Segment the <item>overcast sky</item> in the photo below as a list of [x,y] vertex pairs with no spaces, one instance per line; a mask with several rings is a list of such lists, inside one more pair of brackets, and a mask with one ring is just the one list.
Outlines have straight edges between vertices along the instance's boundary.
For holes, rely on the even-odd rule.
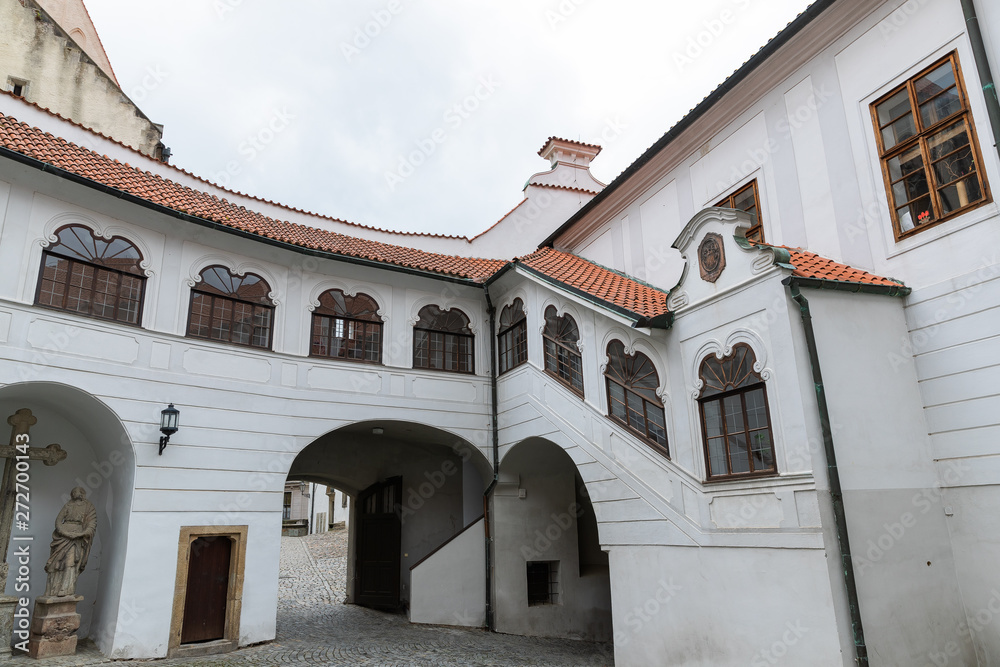
[[490,226],[521,200],[524,181],[548,166],[535,152],[553,135],[604,146],[591,171],[607,184],[671,126],[808,5],[807,0],[717,0],[656,2],[652,0],[325,0],[273,1],[255,0],[85,0],[123,90],[155,121],[165,126],[164,141],[173,151],[172,163],[228,187],[293,206],[374,227],[472,236]]

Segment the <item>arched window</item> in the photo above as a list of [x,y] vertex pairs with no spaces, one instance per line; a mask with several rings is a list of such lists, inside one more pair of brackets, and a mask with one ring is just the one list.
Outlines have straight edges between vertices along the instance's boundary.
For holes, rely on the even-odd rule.
[[744,344],[737,344],[730,355],[721,360],[713,355],[706,357],[701,364],[699,376],[704,384],[699,399],[703,430],[705,453],[708,466],[708,478],[712,479],[777,473],[765,385],[758,373],[754,371],[755,356],[751,348]]
[[427,305],[419,311],[417,322],[414,326],[414,344],[413,367],[465,373],[474,373],[473,356],[473,335],[469,327],[469,318],[458,309],[443,311],[435,305]]
[[579,338],[579,330],[573,318],[567,314],[559,317],[555,306],[549,306],[545,312],[545,326],[543,334],[545,370],[583,397],[584,391],[581,356],[577,345]]
[[239,277],[223,266],[215,265],[206,268],[200,273],[201,281],[192,288],[188,332],[189,336],[266,349],[270,349],[274,306],[269,296],[271,288],[264,279],[252,272]]
[[70,224],[57,232],[58,241],[43,251],[42,266],[36,294],[35,304],[85,315],[135,325],[140,322],[145,280],[140,264],[142,257],[135,245],[123,238],[116,236],[109,240],[98,237],[88,227]]
[[526,317],[521,299],[517,298],[509,305],[502,309],[499,320],[498,346],[499,366],[499,373],[501,374],[527,361],[527,330]]
[[319,297],[320,305],[314,310],[312,321],[311,355],[315,356],[374,363],[381,363],[382,320],[377,314],[379,304],[371,297],[362,293],[349,297],[336,288],[323,292]]
[[608,344],[607,352],[609,359],[605,373],[608,394],[609,416],[642,437],[664,454],[669,456],[665,426],[665,411],[656,394],[659,383],[655,367],[648,357],[638,352],[631,356],[626,355],[622,341],[614,340]]

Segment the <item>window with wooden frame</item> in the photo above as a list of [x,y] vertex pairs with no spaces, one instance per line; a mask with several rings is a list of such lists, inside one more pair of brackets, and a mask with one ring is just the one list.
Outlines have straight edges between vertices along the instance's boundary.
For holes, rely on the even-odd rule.
[[630,356],[626,354],[624,344],[617,339],[608,344],[607,352],[609,360],[605,371],[609,416],[645,440],[664,455],[669,457],[669,453],[665,427],[665,413],[663,405],[656,394],[659,385],[658,376],[654,365],[646,355],[636,352]]
[[499,373],[502,374],[527,361],[527,324],[522,300],[518,298],[501,310],[499,321],[498,345]]
[[556,378],[580,396],[584,396],[584,388],[582,370],[582,360],[578,345],[579,339],[579,330],[573,318],[568,314],[559,317],[555,306],[549,306],[544,313],[545,325],[543,333],[544,361],[545,371]]
[[57,230],[56,235],[58,240],[43,251],[40,274],[35,299],[36,305],[67,311],[77,314],[133,325],[140,323],[146,277],[140,267],[142,256],[136,246],[126,239],[116,236],[109,240],[99,237],[90,229],[81,225],[70,225]]
[[745,235],[748,240],[759,243],[764,242],[760,209],[759,195],[756,180],[753,180],[716,204],[717,207],[730,208],[740,210],[754,216],[755,222]]
[[213,340],[252,347],[270,349],[272,335],[274,304],[270,297],[271,288],[263,278],[253,273],[237,276],[224,266],[215,265],[204,268],[200,275],[200,280],[192,289],[187,336]]
[[354,296],[349,296],[339,289],[331,289],[322,293],[319,298],[320,305],[313,310],[312,323],[311,356],[381,364],[382,320],[377,313],[379,304],[367,294],[360,293]]
[[990,196],[982,165],[982,160],[956,53],[953,52],[870,105],[893,223],[895,238],[899,240],[987,202]]
[[777,474],[765,384],[754,368],[755,356],[751,348],[744,344],[736,344],[730,355],[722,359],[710,354],[701,364],[699,376],[703,384],[699,398],[708,480]]
[[474,373],[474,337],[469,326],[469,319],[462,311],[455,309],[444,311],[434,305],[427,305],[418,312],[418,320],[414,327],[413,367],[462,373]]

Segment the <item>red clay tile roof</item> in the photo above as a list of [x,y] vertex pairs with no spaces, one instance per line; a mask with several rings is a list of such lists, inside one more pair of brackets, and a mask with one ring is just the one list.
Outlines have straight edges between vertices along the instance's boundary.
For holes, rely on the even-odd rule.
[[827,259],[816,254],[799,248],[792,248],[784,246],[771,246],[787,250],[790,255],[790,264],[795,267],[792,276],[851,283],[899,287],[904,284],[900,281],[890,278],[881,277],[859,269]]
[[0,146],[98,183],[175,211],[217,223],[227,227],[295,246],[479,281],[486,279],[507,263],[501,260],[469,258],[439,254],[349,236],[268,217],[222,198],[190,188],[94,152],[40,130],[0,113]]
[[667,293],[572,254],[546,247],[518,259],[516,263],[576,290],[581,291],[625,311],[646,318],[653,318],[667,313]]
[[529,186],[558,189],[580,192],[595,195],[600,192],[596,190],[590,190],[583,188],[555,184],[541,183],[528,183]]
[[[305,215],[363,229],[402,236],[413,236],[454,239],[470,241],[467,236],[425,232],[401,231],[367,225],[299,208],[223,186],[216,183],[176,165],[164,161],[163,166],[209,185],[219,190]],[[22,103],[40,110],[49,115],[101,137],[139,155],[146,156],[135,148],[101,132],[64,116],[46,107],[16,96],[11,92],[0,89],[0,95],[5,95]]]
[[543,145],[537,152],[540,155],[551,142],[556,141],[560,141],[566,143],[572,143],[591,148],[597,149],[597,153],[601,152],[602,148],[600,145],[592,144],[584,142],[564,139],[554,136],[550,136]]

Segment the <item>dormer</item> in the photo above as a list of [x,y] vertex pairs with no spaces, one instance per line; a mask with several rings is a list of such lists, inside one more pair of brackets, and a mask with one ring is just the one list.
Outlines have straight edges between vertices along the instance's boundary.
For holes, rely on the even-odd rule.
[[774,259],[768,247],[758,248],[745,239],[746,232],[754,225],[754,217],[744,212],[728,208],[709,207],[699,212],[688,222],[671,246],[679,251],[685,261],[681,279],[673,290],[667,306],[673,311],[716,297],[774,265]]

